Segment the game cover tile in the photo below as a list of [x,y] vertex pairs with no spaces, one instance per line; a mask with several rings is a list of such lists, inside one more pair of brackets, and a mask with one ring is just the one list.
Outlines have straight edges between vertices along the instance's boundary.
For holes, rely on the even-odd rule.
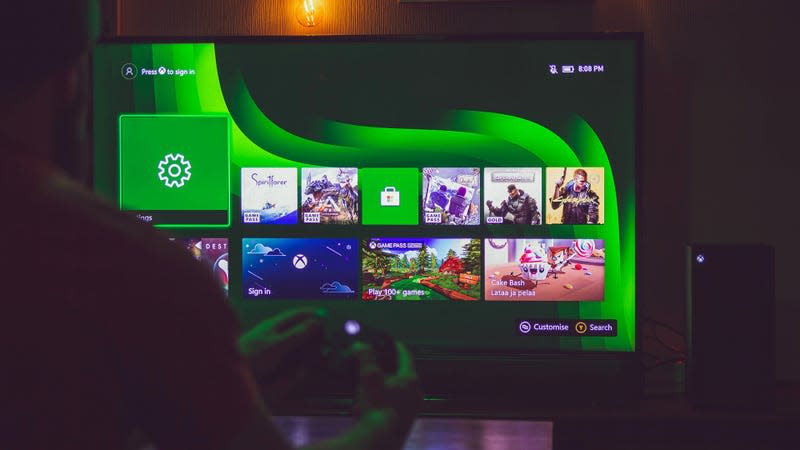
[[227,295],[229,283],[228,256],[228,238],[170,238],[170,240],[178,244],[184,248],[196,259],[211,269],[215,277]]
[[542,187],[542,168],[484,168],[484,213],[485,223],[492,224],[538,225],[542,223],[541,197]]
[[422,184],[423,206],[422,204],[423,223],[428,224],[457,225],[480,225],[480,168],[424,168]]
[[604,171],[602,167],[548,167],[546,171],[547,193],[546,224],[568,224],[575,225],[604,223]]
[[481,292],[480,270],[481,244],[479,239],[469,239],[447,238],[441,239],[419,238],[376,238],[363,241],[362,252],[362,300],[456,300],[469,301],[479,299]]
[[359,203],[358,170],[354,168],[302,168],[302,194],[303,198],[301,211],[303,223],[342,224],[357,224],[359,220]]
[[245,298],[270,299],[355,299],[359,273],[358,260],[358,239],[298,238],[246,238],[242,240],[243,293]]
[[241,204],[242,224],[297,224],[297,168],[241,168]]
[[485,300],[524,301],[600,301],[604,299],[605,248],[603,240],[577,239],[485,239]]

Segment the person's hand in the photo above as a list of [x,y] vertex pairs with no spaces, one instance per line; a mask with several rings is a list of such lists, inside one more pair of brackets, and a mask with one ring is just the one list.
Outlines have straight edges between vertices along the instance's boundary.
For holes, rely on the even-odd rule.
[[397,371],[393,374],[385,374],[378,364],[375,353],[368,345],[358,342],[352,348],[358,359],[360,379],[355,406],[355,413],[360,417],[375,412],[387,415],[393,423],[393,428],[398,439],[404,439],[410,429],[416,415],[422,405],[422,393],[415,369],[412,355],[402,343],[396,342],[397,362]]
[[[266,402],[278,401],[305,377],[307,371],[302,362],[302,356],[315,356],[313,355],[297,355],[305,349],[308,353],[311,349],[320,347],[322,336],[322,322],[320,312],[310,309],[295,309],[282,312],[275,316],[264,320],[241,336],[239,340],[240,353],[249,361],[257,379],[262,381],[261,385]],[[291,354],[292,362],[286,363]],[[269,380],[265,385],[264,380]]]

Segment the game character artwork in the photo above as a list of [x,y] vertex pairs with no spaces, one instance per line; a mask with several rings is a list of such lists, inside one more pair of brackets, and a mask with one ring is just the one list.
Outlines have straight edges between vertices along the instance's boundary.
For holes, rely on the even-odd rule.
[[538,225],[542,223],[542,215],[540,210],[542,183],[541,178],[542,168],[484,168],[485,205],[484,214],[486,224],[503,224]]
[[603,205],[601,201],[604,191],[603,168],[560,168],[552,167],[547,169],[547,176],[548,182],[552,181],[554,187],[549,195],[547,218],[547,224],[604,224]]
[[297,168],[241,168],[241,204],[242,224],[297,224]]
[[244,238],[242,244],[243,294],[245,298],[262,299],[356,299],[358,278],[358,239],[310,238]]
[[178,244],[189,252],[196,260],[201,262],[211,270],[226,294],[228,293],[229,285],[228,242],[228,238],[170,238],[170,240]]
[[350,224],[355,224],[359,222],[359,205],[358,172],[357,168],[303,168],[301,174],[303,181],[302,192],[303,196],[302,211],[303,223]]
[[479,205],[480,201],[480,168],[423,168],[423,206],[423,223],[428,224],[459,225],[480,225]]
[[453,300],[470,301],[479,299],[481,292],[480,267],[481,251],[481,243],[479,239],[465,239],[449,238],[441,239],[419,238],[376,238],[363,241],[362,250],[362,300]]
[[486,239],[485,244],[485,300],[524,301],[602,301],[604,297],[605,252],[604,241],[587,239]]

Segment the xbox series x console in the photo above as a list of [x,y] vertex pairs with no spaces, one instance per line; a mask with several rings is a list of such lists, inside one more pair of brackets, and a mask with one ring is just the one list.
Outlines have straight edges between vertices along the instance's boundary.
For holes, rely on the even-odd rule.
[[775,327],[774,252],[771,247],[763,245],[707,245],[699,244],[688,247],[688,278],[687,333],[688,353],[686,382],[689,399],[694,407],[709,409],[769,409],[775,406]]

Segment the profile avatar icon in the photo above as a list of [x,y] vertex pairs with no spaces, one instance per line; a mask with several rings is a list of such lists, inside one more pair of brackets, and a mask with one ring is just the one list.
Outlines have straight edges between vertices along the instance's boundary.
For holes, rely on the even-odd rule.
[[123,78],[127,80],[131,80],[136,78],[138,69],[133,63],[127,63],[122,66],[120,71]]

